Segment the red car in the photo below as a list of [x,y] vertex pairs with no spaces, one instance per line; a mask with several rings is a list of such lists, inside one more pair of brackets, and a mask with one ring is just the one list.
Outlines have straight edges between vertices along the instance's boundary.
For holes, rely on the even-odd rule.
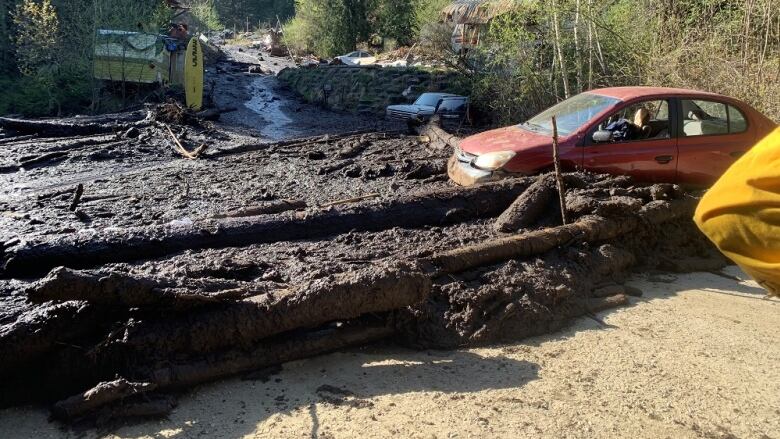
[[710,186],[740,156],[759,140],[774,129],[775,123],[748,105],[738,100],[717,94],[681,89],[646,87],[621,87],[600,89],[583,93],[561,102],[522,124],[484,132],[464,139],[448,164],[450,179],[461,185],[469,185],[513,175],[528,175],[552,169],[552,116],[556,116],[559,136],[559,148],[562,166],[567,170],[579,169],[593,172],[629,175],[642,182],[672,182],[690,186]]

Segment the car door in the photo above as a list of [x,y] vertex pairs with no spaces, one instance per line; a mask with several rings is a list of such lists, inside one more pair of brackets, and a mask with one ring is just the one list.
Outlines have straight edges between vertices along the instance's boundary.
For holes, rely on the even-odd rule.
[[755,136],[749,126],[745,113],[734,105],[712,99],[685,98],[678,101],[679,111],[678,129],[679,133],[678,145],[679,149],[678,180],[681,184],[696,186],[710,186],[743,154],[755,143]]
[[[583,151],[583,169],[593,172],[632,176],[637,182],[674,182],[676,177],[677,159],[677,146],[676,129],[673,123],[674,108],[670,99],[654,99],[630,103],[595,125],[586,136]],[[637,133],[627,138],[600,143],[593,141],[592,136],[596,131],[604,130],[614,122],[624,121],[632,123],[641,109],[645,109],[649,114],[645,126],[649,127],[645,132]]]

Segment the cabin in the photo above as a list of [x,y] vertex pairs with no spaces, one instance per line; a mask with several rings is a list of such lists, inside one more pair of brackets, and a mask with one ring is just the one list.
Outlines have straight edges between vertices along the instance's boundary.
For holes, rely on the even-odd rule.
[[518,0],[456,0],[441,11],[442,19],[445,23],[450,23],[454,25],[454,29],[452,37],[452,48],[457,53],[464,54],[479,45],[482,36],[486,31],[491,20],[514,9],[518,5]]

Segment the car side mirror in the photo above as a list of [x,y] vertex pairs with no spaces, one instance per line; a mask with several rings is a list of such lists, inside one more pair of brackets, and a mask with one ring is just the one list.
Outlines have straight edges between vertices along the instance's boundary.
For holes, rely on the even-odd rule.
[[592,140],[596,143],[606,143],[612,141],[612,137],[613,133],[608,130],[599,130],[594,132],[592,136]]

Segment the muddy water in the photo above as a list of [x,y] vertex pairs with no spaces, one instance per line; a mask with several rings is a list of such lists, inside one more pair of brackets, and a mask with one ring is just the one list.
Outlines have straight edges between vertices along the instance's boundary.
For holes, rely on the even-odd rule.
[[285,103],[279,95],[274,92],[275,86],[276,78],[268,76],[261,76],[254,79],[247,88],[252,99],[244,103],[244,106],[259,116],[266,123],[259,130],[262,137],[272,140],[280,140],[291,137],[295,134],[295,130],[290,128],[293,121],[284,111]]

